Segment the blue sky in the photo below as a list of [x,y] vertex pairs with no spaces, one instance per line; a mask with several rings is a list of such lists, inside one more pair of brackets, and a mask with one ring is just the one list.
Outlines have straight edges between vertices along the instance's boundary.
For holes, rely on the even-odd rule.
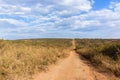
[[11,0],[0,0],[0,38],[9,39],[16,39],[35,38],[120,38],[120,0]]

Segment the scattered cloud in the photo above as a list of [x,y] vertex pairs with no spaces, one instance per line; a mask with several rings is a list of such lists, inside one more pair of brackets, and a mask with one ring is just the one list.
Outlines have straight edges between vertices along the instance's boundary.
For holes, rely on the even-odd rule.
[[104,7],[98,10],[93,10],[92,8],[93,4],[94,6],[95,0],[49,0],[35,0],[37,1],[31,0],[12,0],[14,1],[6,0],[0,0],[0,34],[1,36],[0,37],[4,37],[8,39],[26,38],[52,37],[68,37],[93,38],[119,38],[120,31],[119,33],[120,27],[120,2],[110,2],[110,3],[107,8],[104,8]]

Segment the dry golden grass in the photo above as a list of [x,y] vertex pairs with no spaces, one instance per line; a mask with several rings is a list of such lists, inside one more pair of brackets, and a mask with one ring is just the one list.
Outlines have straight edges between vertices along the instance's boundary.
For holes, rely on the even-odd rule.
[[61,40],[56,39],[54,40],[55,39],[48,40],[50,39],[45,39],[43,40],[25,40],[11,41],[7,41],[1,40],[0,43],[0,80],[28,80],[32,79],[32,75],[39,73],[39,72],[47,70],[47,66],[51,64],[55,64],[58,59],[66,57],[69,54],[66,54],[70,51],[71,45],[71,40],[65,40],[61,39]]
[[114,74],[115,76],[120,77],[120,40],[92,40],[86,39],[88,40],[76,40],[77,48],[77,50],[76,51],[81,55],[87,59],[96,67],[101,71],[108,73]]

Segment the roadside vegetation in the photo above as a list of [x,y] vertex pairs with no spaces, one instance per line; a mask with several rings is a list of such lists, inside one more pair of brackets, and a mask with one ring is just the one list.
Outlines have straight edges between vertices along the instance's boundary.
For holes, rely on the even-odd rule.
[[100,70],[100,71],[108,73],[113,74],[118,77],[120,77],[120,40],[115,39],[111,40],[107,39],[109,40],[105,39],[107,40],[95,39],[76,39],[76,52],[83,56],[85,58],[89,60],[93,65],[94,66]]
[[46,71],[47,70],[47,66],[51,64],[55,64],[58,59],[67,57],[69,55],[67,54],[71,49],[71,40],[67,39],[34,39],[30,40],[0,40],[0,80],[31,80],[33,75],[38,73],[42,71]]

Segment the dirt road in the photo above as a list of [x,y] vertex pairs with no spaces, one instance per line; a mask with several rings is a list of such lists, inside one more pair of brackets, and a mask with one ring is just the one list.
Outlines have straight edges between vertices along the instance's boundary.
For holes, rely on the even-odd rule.
[[[70,53],[69,57],[66,58],[59,61],[58,62],[56,65],[53,65],[49,67],[49,71],[40,73],[39,75],[35,76],[35,79],[33,80],[119,80],[114,78],[115,77],[111,77],[109,76],[104,74],[104,75],[101,73],[99,73],[89,65],[87,64],[86,64],[85,60],[76,53],[73,51],[71,52]],[[74,41],[71,43],[75,44]]]

